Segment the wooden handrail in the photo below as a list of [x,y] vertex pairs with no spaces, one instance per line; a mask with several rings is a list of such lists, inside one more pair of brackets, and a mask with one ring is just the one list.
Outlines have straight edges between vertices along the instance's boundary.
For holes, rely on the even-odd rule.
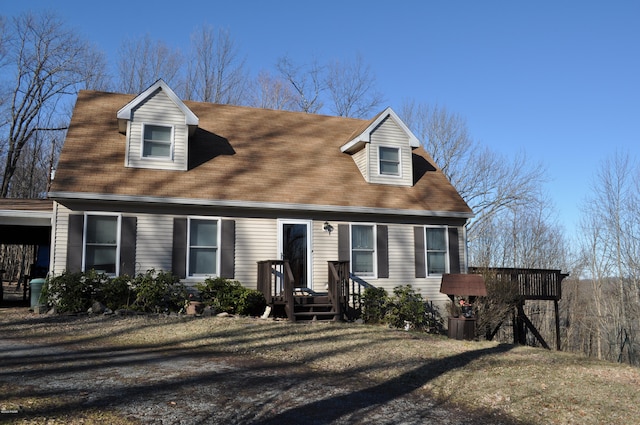
[[289,320],[291,321],[295,321],[294,308],[294,279],[292,271],[288,260],[284,260],[283,263],[284,286],[283,289],[285,301],[285,311]]
[[285,312],[290,321],[296,320],[293,314],[294,294],[293,296],[294,282],[294,277],[288,260],[264,260],[258,262],[258,277],[257,288],[265,297],[266,302],[270,305],[274,303],[275,298],[280,297],[285,303]]
[[328,295],[333,307],[333,309],[336,313],[338,318],[342,318],[346,302],[346,298],[342,298],[343,287],[345,286],[338,270],[336,262],[328,261],[328,272],[329,276],[328,283]]

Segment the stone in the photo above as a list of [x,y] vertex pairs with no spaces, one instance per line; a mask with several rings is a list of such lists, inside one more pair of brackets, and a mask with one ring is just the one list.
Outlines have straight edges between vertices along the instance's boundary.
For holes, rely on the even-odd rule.
[[33,312],[36,314],[44,314],[48,311],[48,307],[45,305],[37,305],[33,307]]
[[106,306],[100,302],[97,302],[97,301],[93,303],[91,308],[90,309],[89,313],[98,314],[102,314],[106,310]]

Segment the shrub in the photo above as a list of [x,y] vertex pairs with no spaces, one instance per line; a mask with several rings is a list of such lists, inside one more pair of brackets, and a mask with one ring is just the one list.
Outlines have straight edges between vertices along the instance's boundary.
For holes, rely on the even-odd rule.
[[145,273],[138,274],[132,282],[132,287],[136,294],[135,302],[133,306],[137,309],[146,312],[176,312],[181,310],[188,295],[185,285],[181,284],[178,277],[169,272],[160,271],[156,273],[155,269],[150,269]]
[[48,300],[49,304],[56,307],[57,311],[61,313],[74,313],[87,310],[92,305],[94,301],[100,298],[100,293],[104,284],[110,280],[108,276],[102,273],[97,273],[94,269],[84,273],[70,273],[65,271],[61,275],[50,277],[47,281],[43,289],[43,297]]
[[384,288],[367,287],[364,291],[362,303],[363,307],[363,319],[365,323],[376,324],[384,322],[387,310],[389,300],[387,292]]
[[405,328],[408,326],[415,329],[424,329],[427,324],[426,317],[425,301],[420,293],[416,292],[409,284],[404,286],[398,286],[394,288],[394,296],[390,299],[386,319],[390,326],[398,328]]
[[240,282],[219,277],[217,278],[208,278],[202,283],[197,284],[196,286],[205,305],[211,306],[217,312],[225,312],[234,314],[249,315],[260,315],[266,306],[266,300],[261,292],[243,287]]
[[241,315],[258,316],[262,314],[266,306],[266,301],[264,295],[259,291],[243,287],[238,300],[236,312]]
[[99,301],[112,310],[127,308],[135,301],[136,295],[132,288],[133,284],[131,276],[124,275],[106,280],[101,286],[95,297],[95,301]]

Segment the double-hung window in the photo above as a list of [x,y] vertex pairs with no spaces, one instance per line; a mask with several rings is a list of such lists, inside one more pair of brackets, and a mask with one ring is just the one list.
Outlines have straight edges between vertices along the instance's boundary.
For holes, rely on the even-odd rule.
[[381,175],[400,176],[400,149],[395,147],[386,147],[380,146],[378,151],[379,153],[379,171]]
[[447,227],[426,227],[426,248],[427,270],[427,275],[441,275],[447,272],[448,268],[447,231]]
[[143,131],[143,142],[142,155],[144,158],[167,159],[172,159],[172,152],[173,128],[168,126],[145,124]]
[[375,225],[351,225],[351,263],[352,273],[362,276],[376,276],[375,262],[376,256],[376,246]]
[[188,223],[188,253],[187,266],[188,264],[187,276],[215,276],[219,274],[220,232],[220,222],[218,219],[202,218],[189,218]]
[[116,215],[101,215],[87,214],[85,222],[84,237],[85,244],[84,245],[83,270],[87,271],[92,269],[96,271],[112,275],[118,275],[118,245],[120,220],[120,216]]

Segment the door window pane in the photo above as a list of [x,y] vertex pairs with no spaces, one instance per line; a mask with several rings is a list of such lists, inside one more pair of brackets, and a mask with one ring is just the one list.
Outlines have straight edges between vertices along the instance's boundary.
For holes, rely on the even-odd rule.
[[283,259],[288,260],[294,279],[294,285],[297,287],[309,287],[307,275],[307,265],[308,261],[307,256],[308,247],[307,236],[307,224],[299,223],[285,223],[283,226]]

